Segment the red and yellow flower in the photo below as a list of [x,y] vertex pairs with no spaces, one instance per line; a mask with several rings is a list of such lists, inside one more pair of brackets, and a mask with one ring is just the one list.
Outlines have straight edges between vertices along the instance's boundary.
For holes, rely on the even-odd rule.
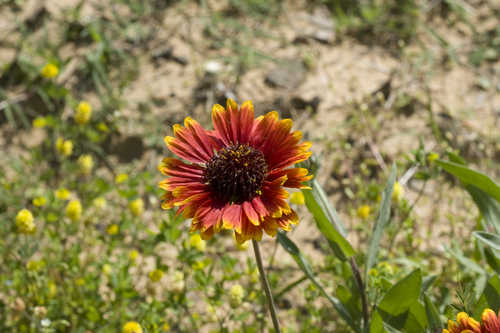
[[485,309],[482,314],[481,318],[482,324],[470,317],[464,312],[459,313],[456,318],[456,322],[449,320],[447,329],[443,329],[443,333],[500,333],[500,311],[498,315],[491,309]]
[[182,213],[185,218],[192,218],[191,232],[199,230],[203,239],[207,239],[222,229],[234,229],[237,242],[241,243],[249,239],[261,240],[263,231],[272,236],[276,235],[278,229],[289,230],[291,225],[298,223],[298,216],[287,203],[288,193],[284,188],[307,188],[303,183],[311,178],[306,169],[290,167],[294,164],[308,159],[311,154],[309,142],[300,143],[302,135],[300,131],[292,131],[292,121],[288,119],[280,120],[276,111],[270,112],[254,119],[254,109],[250,100],[239,106],[229,98],[226,108],[217,104],[212,108],[212,120],[215,130],[205,130],[198,122],[187,116],[183,126],[177,124],[173,126],[174,137],[167,136],[165,140],[167,148],[180,158],[165,158],[159,167],[160,172],[169,177],[158,184],[166,192],[163,197],[162,208],[167,209],[178,207],[178,213]]

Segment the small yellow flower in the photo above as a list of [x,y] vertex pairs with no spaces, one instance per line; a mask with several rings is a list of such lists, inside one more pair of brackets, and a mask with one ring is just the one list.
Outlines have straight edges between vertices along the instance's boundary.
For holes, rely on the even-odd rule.
[[112,236],[118,234],[119,230],[119,228],[117,224],[111,224],[107,227],[106,232],[109,233],[107,234]]
[[108,126],[103,122],[99,122],[97,126],[97,129],[102,132],[105,133],[107,133],[109,130]]
[[77,221],[81,218],[82,210],[82,206],[79,200],[71,200],[66,207],[66,215],[69,219],[73,221]]
[[293,204],[299,205],[303,205],[305,204],[305,200],[304,196],[302,192],[295,192],[291,194],[290,201]]
[[34,218],[32,214],[29,210],[25,209],[23,209],[17,213],[16,218],[16,223],[17,229],[19,233],[28,234],[33,234],[36,230],[36,226],[34,222]]
[[45,264],[46,263],[42,260],[39,261],[35,260],[29,260],[26,265],[26,268],[30,271],[36,272],[43,268]]
[[132,322],[127,322],[123,327],[122,333],[143,333],[143,331],[139,323],[131,321]]
[[238,307],[242,302],[244,295],[244,291],[242,286],[238,284],[231,286],[229,293],[230,303],[230,304],[233,308]]
[[369,217],[371,209],[370,206],[366,205],[361,205],[363,206],[358,207],[357,212],[358,217],[362,218],[360,219],[365,219]]
[[196,234],[191,235],[189,243],[191,248],[195,248],[199,251],[201,252],[205,251],[206,247],[206,241],[201,238],[200,234],[196,233]]
[[95,198],[92,202],[93,206],[100,210],[104,209],[107,205],[106,199],[102,197],[97,197],[99,198]]
[[192,265],[193,270],[202,270],[204,269],[206,265],[204,261],[200,260],[196,260]]
[[89,175],[91,172],[94,165],[94,162],[92,156],[87,154],[83,154],[85,155],[81,155],[78,159],[78,165],[81,173],[85,175]]
[[379,274],[378,270],[374,268],[371,268],[369,271],[369,275],[373,277],[377,277]]
[[47,121],[45,117],[38,117],[33,120],[32,124],[34,128],[42,128],[46,126],[47,125]]
[[50,63],[47,63],[42,69],[41,71],[41,75],[44,77],[49,79],[57,76],[59,72],[59,68],[54,64]]
[[404,189],[403,188],[399,183],[400,182],[395,182],[393,192],[392,199],[395,201],[400,201],[402,198],[404,193]]
[[134,216],[141,216],[144,210],[144,203],[142,199],[141,198],[137,198],[139,199],[134,200],[129,203],[129,208],[131,212]]
[[164,325],[162,327],[162,331],[164,332],[168,332],[170,329],[170,327],[168,323],[164,323]]
[[64,188],[59,188],[61,189],[56,190],[55,194],[56,198],[57,198],[61,200],[68,200],[70,196],[70,191],[68,189]]
[[71,140],[63,140],[65,139],[59,137],[56,141],[56,149],[59,154],[66,157],[71,155],[72,153],[73,148],[73,144]]
[[33,199],[33,205],[37,207],[40,207],[45,206],[47,201],[45,197],[41,196],[40,196]]
[[135,262],[139,254],[139,252],[138,251],[134,249],[129,252],[129,257],[130,261]]
[[108,275],[110,275],[112,273],[112,269],[111,265],[107,264],[105,264],[102,266],[102,270],[103,274]]
[[171,285],[171,290],[176,293],[180,293],[184,290],[185,286],[184,277],[184,273],[180,271],[176,270],[173,275],[173,282]]
[[150,272],[149,273],[149,277],[151,281],[155,283],[161,280],[164,274],[164,272],[162,270],[156,269]]
[[55,296],[57,292],[57,288],[56,284],[52,281],[49,281],[47,286],[48,292],[49,297],[53,297]]
[[439,159],[439,155],[436,153],[429,153],[427,157],[428,162],[431,164],[436,160]]
[[83,286],[85,284],[85,280],[83,278],[79,278],[75,280],[75,284],[78,286]]
[[81,101],[77,107],[76,112],[74,118],[77,123],[81,125],[85,124],[90,120],[92,112],[92,108],[90,104],[85,101]]
[[123,173],[118,175],[115,178],[115,183],[118,184],[123,183],[129,179],[127,178],[129,178],[127,174]]

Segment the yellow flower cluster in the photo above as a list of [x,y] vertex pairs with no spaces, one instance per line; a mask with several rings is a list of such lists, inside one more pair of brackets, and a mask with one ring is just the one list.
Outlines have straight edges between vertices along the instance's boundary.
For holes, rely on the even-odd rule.
[[358,207],[357,212],[358,217],[362,219],[366,219],[370,216],[370,212],[371,210],[370,206],[366,205],[361,205],[363,206]]
[[74,222],[79,220],[81,218],[82,210],[82,206],[79,200],[71,200],[66,207],[66,215],[70,220]]
[[32,200],[34,206],[39,207],[45,206],[47,201],[45,197],[41,196],[34,198],[33,201]]
[[64,188],[59,188],[61,189],[56,190],[55,194],[56,198],[57,198],[61,200],[68,200],[70,196],[70,191],[68,189]]
[[47,63],[42,69],[41,71],[41,75],[46,78],[50,79],[55,77],[58,75],[59,71],[59,69],[55,64],[51,63]]
[[33,234],[36,230],[36,226],[34,222],[34,218],[32,214],[29,210],[25,209],[23,209],[17,213],[16,218],[16,226],[19,233],[26,234]]
[[159,269],[152,270],[154,271],[149,272],[149,277],[151,281],[155,283],[161,280],[164,274],[164,272],[163,271]]
[[142,199],[140,198],[134,200],[129,203],[129,208],[131,212],[134,216],[141,216],[144,210],[144,203]]
[[85,101],[81,101],[77,107],[76,112],[74,118],[77,123],[81,125],[85,124],[90,120],[92,112],[92,108],[90,104]]
[[107,227],[106,231],[108,234],[112,236],[118,234],[119,230],[119,228],[117,224],[111,224]]
[[59,154],[66,157],[71,155],[72,153],[73,148],[73,144],[71,140],[63,140],[65,139],[59,137],[56,141],[56,149]]
[[244,294],[244,290],[242,286],[238,284],[231,286],[229,293],[229,295],[230,305],[234,308],[240,306],[243,300]]
[[34,128],[42,128],[46,126],[47,125],[47,121],[45,117],[38,117],[33,120],[32,124]]
[[123,326],[122,333],[143,333],[143,331],[139,323],[131,321],[132,322],[128,322]]
[[94,163],[92,156],[87,154],[83,154],[85,155],[81,155],[78,159],[78,164],[80,172],[84,175],[89,175],[93,169]]
[[397,202],[398,202],[402,199],[404,194],[404,190],[402,186],[401,186],[399,182],[395,182],[394,186],[393,191],[392,199]]

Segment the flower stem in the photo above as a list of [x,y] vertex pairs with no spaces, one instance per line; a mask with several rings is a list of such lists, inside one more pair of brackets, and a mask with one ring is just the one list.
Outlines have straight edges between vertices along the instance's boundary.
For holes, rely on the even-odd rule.
[[256,240],[252,240],[255,255],[257,264],[261,278],[262,284],[265,291],[268,302],[269,308],[275,331],[275,333],[281,333],[280,325],[279,323],[275,306],[270,287],[264,269],[262,259],[258,242]]

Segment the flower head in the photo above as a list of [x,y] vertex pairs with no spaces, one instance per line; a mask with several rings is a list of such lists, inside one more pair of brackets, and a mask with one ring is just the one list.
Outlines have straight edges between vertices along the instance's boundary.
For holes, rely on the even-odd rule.
[[47,121],[45,117],[37,117],[33,120],[32,124],[34,128],[42,128],[46,126],[47,125]]
[[131,212],[134,216],[141,216],[144,210],[144,202],[141,198],[137,198],[129,203],[129,208]]
[[358,217],[362,218],[360,219],[365,219],[369,217],[371,209],[370,206],[366,205],[361,205],[363,206],[358,207],[357,212]]
[[120,174],[118,174],[115,178],[115,183],[118,184],[123,183],[128,180],[128,175],[124,173]]
[[107,234],[112,236],[118,234],[119,230],[119,226],[116,224],[110,224],[107,228],[106,230]]
[[83,154],[85,155],[81,155],[78,159],[78,164],[80,172],[85,175],[89,175],[91,172],[94,165],[94,162],[92,156],[87,154]]
[[399,182],[396,181],[394,184],[393,192],[392,197],[393,200],[398,202],[399,201],[402,199],[404,193],[404,189]]
[[79,200],[71,200],[66,207],[66,215],[69,219],[73,221],[77,221],[80,219],[82,212],[82,206]]
[[229,293],[230,301],[230,305],[233,307],[238,307],[242,302],[244,295],[244,291],[242,286],[238,284],[231,286]]
[[127,322],[123,327],[122,332],[125,333],[143,333],[143,331],[139,323],[131,321],[132,322]]
[[90,104],[85,101],[83,101],[78,104],[74,118],[77,123],[81,125],[85,124],[90,120],[92,112],[92,108]]
[[56,77],[58,74],[59,73],[59,69],[56,65],[51,63],[47,63],[42,69],[41,71],[41,75],[46,78],[50,79]]
[[25,209],[21,209],[17,214],[16,217],[16,226],[19,233],[28,234],[32,234],[36,231],[36,226],[34,222],[34,218],[32,214],[29,210]]
[[42,196],[41,196],[34,198],[33,201],[32,200],[34,206],[39,207],[45,206],[47,202],[46,198]]
[[56,198],[57,198],[61,200],[68,200],[70,196],[70,191],[68,189],[64,188],[59,188],[61,189],[56,190],[55,194]]
[[207,131],[197,122],[189,117],[184,120],[184,127],[177,124],[173,127],[174,137],[166,136],[165,141],[169,149],[180,158],[165,158],[158,169],[168,177],[158,185],[167,192],[163,196],[162,208],[166,209],[178,207],[178,213],[182,213],[185,218],[192,218],[191,231],[199,230],[203,239],[207,239],[222,229],[231,229],[235,231],[237,241],[241,243],[250,239],[260,240],[264,231],[274,237],[279,229],[290,230],[292,224],[298,223],[298,216],[290,207],[287,201],[288,193],[285,188],[306,188],[303,183],[311,178],[305,168],[289,168],[294,164],[308,159],[310,155],[310,142],[300,143],[301,135],[300,131],[291,131],[292,123],[290,119],[279,120],[278,113],[274,111],[254,119],[254,111],[252,103],[248,101],[239,107],[233,100],[229,99],[226,107],[216,104],[212,111],[213,131]]
[[56,141],[56,149],[59,154],[66,157],[71,155],[72,153],[73,148],[73,144],[71,140],[65,140],[62,138],[58,138]]
[[469,316],[464,312],[457,313],[456,322],[449,320],[448,323],[448,329],[443,329],[443,333],[481,333],[481,325],[476,320]]
[[164,272],[163,271],[159,269],[152,270],[154,271],[149,272],[149,277],[152,282],[157,282],[161,280],[164,274]]

